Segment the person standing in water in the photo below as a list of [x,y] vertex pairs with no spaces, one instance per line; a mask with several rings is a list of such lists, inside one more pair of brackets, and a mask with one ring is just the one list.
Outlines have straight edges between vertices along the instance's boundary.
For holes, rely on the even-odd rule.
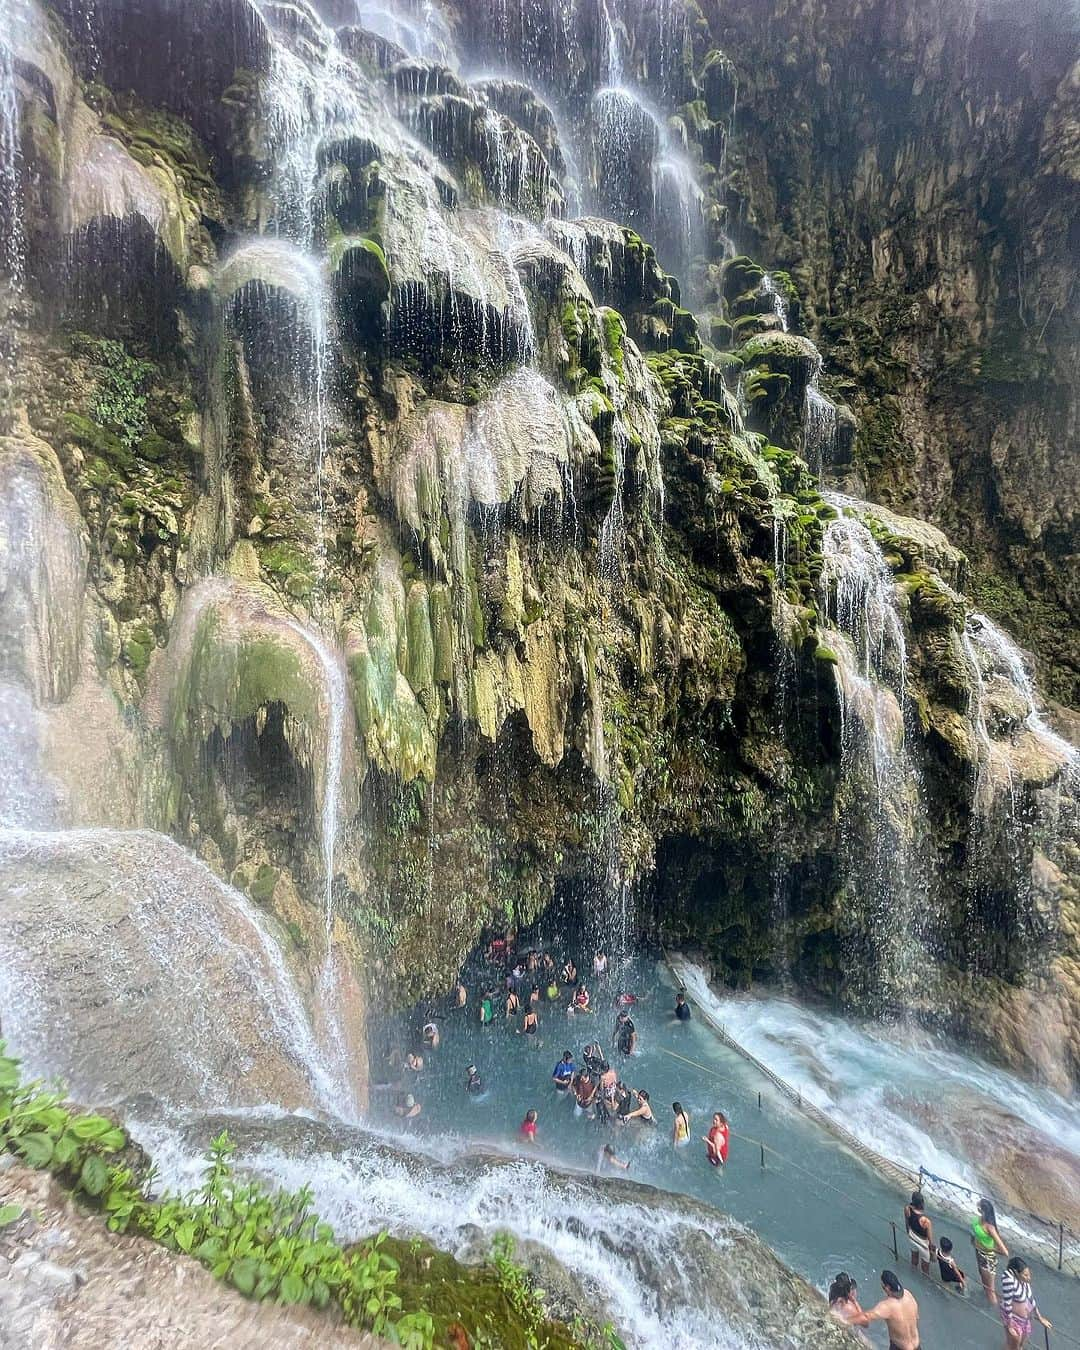
[[598,980],[602,979],[606,976],[608,968],[608,959],[606,953],[598,950],[593,957],[593,972],[594,980]]
[[1006,1337],[1005,1350],[1020,1350],[1029,1343],[1034,1319],[1049,1331],[1053,1324],[1040,1313],[1032,1290],[1030,1270],[1022,1257],[1015,1256],[1010,1259],[1002,1276],[1002,1287],[1000,1311]]
[[628,1123],[632,1120],[640,1120],[644,1123],[657,1124],[650,1102],[650,1094],[644,1089],[639,1089],[634,1093],[638,1104],[636,1108],[626,1112],[623,1116],[624,1123]]
[[923,1275],[930,1275],[930,1262],[934,1254],[932,1222],[924,1213],[924,1197],[920,1191],[913,1191],[909,1204],[904,1209],[905,1228],[911,1250],[911,1264],[914,1270],[921,1267]]
[[534,1109],[529,1109],[519,1129],[519,1134],[522,1139],[532,1145],[536,1144],[538,1112]]
[[990,1200],[982,1197],[978,1204],[978,1212],[971,1222],[972,1243],[975,1249],[977,1267],[983,1288],[990,1303],[997,1307],[998,1298],[995,1286],[998,1254],[1008,1256],[1009,1252],[997,1229],[995,1208]]
[[730,1129],[725,1115],[721,1111],[713,1114],[711,1129],[703,1139],[706,1145],[708,1162],[714,1167],[723,1168],[726,1164],[728,1156],[730,1139]]
[[572,1051],[566,1050],[559,1061],[555,1066],[552,1075],[552,1081],[557,1091],[565,1093],[570,1089],[571,1081],[576,1071]]
[[851,1318],[849,1326],[865,1326],[874,1321],[881,1320],[885,1322],[889,1333],[889,1350],[921,1350],[918,1323],[919,1312],[917,1302],[910,1292],[903,1287],[896,1274],[890,1270],[884,1270],[880,1276],[884,1297],[870,1310],[861,1312]]
[[830,1313],[838,1321],[845,1325],[850,1325],[856,1316],[861,1315],[863,1311],[858,1300],[856,1282],[845,1272],[840,1272],[833,1281],[828,1292],[828,1298]]
[[465,1090],[467,1094],[480,1095],[483,1091],[483,1086],[481,1077],[475,1065],[476,1064],[468,1064],[466,1071],[467,1076]]
[[681,990],[677,993],[674,1011],[674,1018],[680,1023],[688,1023],[691,1019],[691,1011],[684,992]]
[[689,1142],[691,1129],[690,1118],[680,1102],[676,1101],[672,1106],[674,1116],[672,1140],[674,1148],[679,1148]]
[[637,1032],[634,1022],[627,1012],[623,1011],[618,1014],[612,1037],[613,1046],[618,1049],[621,1054],[629,1056],[634,1053],[637,1043]]

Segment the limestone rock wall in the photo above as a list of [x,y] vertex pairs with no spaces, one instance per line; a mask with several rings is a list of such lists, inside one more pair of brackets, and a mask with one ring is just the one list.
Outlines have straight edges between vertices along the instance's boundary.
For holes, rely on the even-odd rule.
[[[852,674],[861,676],[864,711],[881,692],[921,810],[902,843],[933,861],[932,932],[917,935],[942,978],[922,1012],[975,1030],[1030,980],[1026,952],[1052,945],[1063,1032],[1053,1072],[1068,1078],[1080,1063],[1074,839],[1048,827],[1074,809],[1071,751],[1056,746],[1020,654],[976,619],[965,587],[992,609],[995,577],[1028,586],[1019,632],[1037,639],[1058,693],[1068,697],[1067,625],[1022,626],[1038,605],[1066,602],[1034,579],[1068,553],[1070,489],[1022,482],[1008,463],[1030,419],[1073,407],[1006,381],[1020,411],[996,431],[1009,454],[955,462],[1004,381],[968,364],[974,333],[989,353],[1008,267],[991,246],[967,264],[905,259],[907,158],[884,125],[868,135],[882,168],[818,173],[858,120],[819,64],[804,73],[801,32],[772,50],[746,11],[665,0],[645,24],[634,4],[581,4],[570,28],[553,2],[485,27],[486,5],[455,6],[410,49],[314,8],[216,0],[96,9],[88,35],[76,5],[49,19],[27,0],[15,31],[21,265],[10,289],[13,373],[0,453],[9,489],[0,523],[19,543],[0,579],[1,673],[25,684],[24,649],[56,686],[32,682],[72,824],[146,825],[176,836],[281,921],[294,962],[313,974],[332,948],[399,999],[442,992],[486,927],[530,921],[559,893],[599,896],[602,917],[629,886],[654,931],[704,945],[725,977],[740,983],[788,972],[809,986],[856,998],[854,971],[875,973],[877,913],[845,861],[873,842],[874,818],[850,769]],[[907,658],[887,691],[850,666],[855,644],[830,632],[841,602],[822,578],[827,531],[848,516],[873,562]],[[8,500],[22,473],[58,506],[47,535],[23,539]],[[534,86],[461,77],[454,50],[531,63]],[[905,330],[920,356],[903,358],[897,288],[917,284],[951,317]],[[971,175],[1000,150],[985,128],[930,197],[976,194]],[[1035,96],[1021,76],[998,95],[1016,114],[986,122],[1008,137],[1029,134]],[[1058,371],[1062,306],[1050,301],[1026,350]],[[934,57],[936,79],[962,67],[985,93],[971,33],[930,27],[971,62]],[[944,208],[941,256],[974,258],[976,227]],[[1031,515],[1022,559],[1003,503],[1013,493]],[[1062,196],[1044,183],[1047,278]],[[874,86],[875,59],[860,48],[842,77]],[[108,764],[122,764],[123,805],[97,790]],[[833,40],[838,53],[874,19],[868,8]],[[861,221],[892,220],[889,250]],[[815,103],[813,121],[792,122],[800,98]],[[222,43],[194,41],[195,18]],[[1067,120],[1067,87],[1049,103]]]

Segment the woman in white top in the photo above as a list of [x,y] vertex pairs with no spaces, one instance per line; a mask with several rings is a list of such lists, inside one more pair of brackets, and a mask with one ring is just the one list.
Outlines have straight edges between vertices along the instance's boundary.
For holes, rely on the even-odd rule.
[[1032,1291],[1030,1271],[1022,1257],[1014,1256],[1009,1260],[1006,1270],[1002,1273],[1000,1310],[1006,1338],[1006,1350],[1018,1350],[1028,1344],[1033,1326],[1033,1321],[1037,1320],[1048,1330],[1053,1326],[1040,1312]]

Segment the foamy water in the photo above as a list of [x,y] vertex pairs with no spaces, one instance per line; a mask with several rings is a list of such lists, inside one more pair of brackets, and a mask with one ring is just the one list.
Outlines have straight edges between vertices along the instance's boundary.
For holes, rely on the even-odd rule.
[[[721,1350],[773,1350],[774,1343],[753,1329],[751,1307],[741,1310],[712,1305],[692,1262],[678,1259],[691,1239],[706,1240],[711,1257],[723,1262],[739,1226],[717,1214],[711,1220],[700,1206],[683,1215],[675,1198],[644,1191],[641,1203],[600,1193],[592,1179],[554,1172],[541,1162],[528,1159],[485,1160],[470,1155],[445,1136],[439,1141],[438,1158],[416,1152],[416,1140],[384,1141],[300,1117],[250,1111],[233,1117],[229,1128],[240,1137],[238,1157],[243,1168],[289,1191],[310,1185],[318,1211],[335,1229],[340,1241],[353,1241],[383,1229],[402,1235],[421,1233],[444,1249],[466,1256],[488,1248],[496,1233],[509,1232],[520,1242],[540,1244],[566,1266],[602,1316],[613,1319],[630,1345],[710,1347]],[[199,1184],[203,1165],[198,1153],[209,1130],[222,1121],[132,1120],[133,1133],[154,1158],[163,1184],[184,1189]]]
[[748,1052],[802,1093],[805,1098],[876,1151],[916,1172],[920,1167],[973,1190],[994,1189],[994,1177],[979,1160],[951,1142],[946,1143],[904,1109],[904,1102],[934,1102],[942,1114],[962,1113],[977,1131],[980,1106],[989,1113],[1007,1111],[1048,1144],[1080,1158],[1080,1113],[1072,1102],[976,1058],[949,1048],[937,1038],[908,1029],[849,1021],[781,997],[718,996],[709,986],[702,968],[685,962],[680,966],[692,997]]

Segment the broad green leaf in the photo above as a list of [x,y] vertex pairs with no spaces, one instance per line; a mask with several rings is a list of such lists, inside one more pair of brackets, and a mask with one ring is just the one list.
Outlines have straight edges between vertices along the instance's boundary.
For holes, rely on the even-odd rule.
[[68,1166],[75,1158],[79,1150],[78,1141],[69,1134],[65,1133],[55,1142],[52,1161],[62,1167]]
[[99,1196],[106,1187],[108,1180],[108,1167],[102,1158],[95,1154],[90,1154],[85,1158],[80,1175],[80,1184],[87,1193],[93,1196]]
[[46,1133],[32,1132],[18,1138],[15,1142],[16,1146],[30,1165],[36,1168],[42,1168],[48,1165],[52,1158],[54,1149],[53,1141]]
[[235,1287],[244,1295],[250,1296],[255,1288],[257,1271],[257,1263],[249,1258],[244,1258],[233,1263],[230,1273],[230,1278]]
[[20,1205],[16,1204],[7,1204],[0,1207],[0,1228],[5,1227],[13,1223],[21,1217],[24,1212],[24,1208]]
[[296,1304],[306,1300],[307,1290],[304,1280],[293,1271],[284,1276],[281,1282],[279,1296],[283,1303]]
[[195,1243],[196,1231],[195,1224],[189,1220],[178,1226],[175,1236],[178,1247],[185,1253],[190,1252]]
[[71,1132],[80,1140],[87,1141],[99,1138],[115,1128],[111,1122],[103,1117],[94,1115],[73,1116],[70,1123]]

